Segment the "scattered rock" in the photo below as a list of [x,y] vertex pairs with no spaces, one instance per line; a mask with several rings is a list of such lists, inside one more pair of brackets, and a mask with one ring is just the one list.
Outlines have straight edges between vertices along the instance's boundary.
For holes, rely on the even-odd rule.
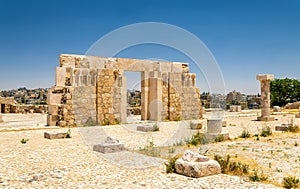
[[157,131],[159,129],[158,126],[152,125],[143,125],[141,126],[137,126],[137,131],[146,132],[150,132]]
[[105,143],[113,144],[118,143],[119,143],[119,140],[113,138],[109,136],[108,136],[105,141]]
[[220,174],[221,172],[221,168],[218,162],[214,160],[210,160],[209,158],[205,156],[201,156],[190,151],[186,151],[183,157],[179,159],[176,160],[175,165],[176,172],[179,174],[185,175],[185,176],[197,178],[211,175]]
[[191,162],[205,162],[209,160],[210,159],[206,156],[204,156],[197,154],[196,154],[189,150],[187,150],[184,154],[182,158],[184,161]]
[[103,144],[94,145],[93,148],[93,150],[98,152],[105,153],[111,153],[118,152],[126,150],[123,143],[121,143],[116,139],[110,138],[112,137],[107,137],[105,143]]
[[273,106],[273,112],[281,112],[282,110],[283,109],[279,106]]
[[67,138],[68,133],[67,132],[57,133],[44,132],[44,138],[51,139],[62,139]]

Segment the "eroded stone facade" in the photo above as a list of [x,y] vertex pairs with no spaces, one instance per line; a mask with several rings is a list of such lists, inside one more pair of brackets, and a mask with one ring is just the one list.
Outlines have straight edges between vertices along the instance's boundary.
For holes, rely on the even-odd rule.
[[159,121],[166,120],[197,119],[202,118],[200,95],[200,89],[195,87],[196,81],[196,74],[189,73],[189,69],[188,64],[176,62],[166,62],[120,58],[109,58],[92,56],[76,55],[68,55],[64,54],[60,56],[60,67],[56,68],[56,85],[50,89],[48,95],[48,106],[49,114],[47,118],[47,124],[61,126],[86,125],[94,125],[96,124],[107,125],[127,122],[127,95],[125,71],[137,72],[141,72],[141,119]]
[[0,95],[0,113],[11,113],[12,105],[13,107],[16,103],[13,97],[1,97]]

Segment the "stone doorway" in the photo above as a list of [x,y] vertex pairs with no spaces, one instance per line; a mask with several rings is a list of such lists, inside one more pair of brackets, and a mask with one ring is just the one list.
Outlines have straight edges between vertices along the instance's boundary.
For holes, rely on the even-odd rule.
[[142,97],[141,84],[141,72],[134,72],[126,71],[125,70],[124,75],[126,79],[126,88],[127,106],[126,110],[127,116],[127,123],[131,123],[140,122],[141,120],[141,113],[142,111],[141,106],[142,102],[141,95]]
[[5,113],[5,104],[1,104],[1,112],[0,113]]

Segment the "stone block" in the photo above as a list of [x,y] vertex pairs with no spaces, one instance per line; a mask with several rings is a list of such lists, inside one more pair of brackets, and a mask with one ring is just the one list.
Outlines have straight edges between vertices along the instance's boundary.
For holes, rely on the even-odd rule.
[[54,105],[50,104],[49,106],[48,104],[48,110],[49,114],[54,115],[58,115],[58,105]]
[[48,105],[56,105],[61,104],[62,94],[56,93],[50,93],[47,98],[47,101]]
[[207,133],[221,133],[222,131],[222,119],[215,118],[213,119],[209,118],[211,119],[208,119],[207,126]]
[[300,118],[300,113],[296,115],[295,118]]
[[65,86],[66,78],[66,68],[64,67],[57,67],[56,70],[56,81],[55,79],[56,83],[55,82],[56,86],[60,86],[64,87]]
[[75,56],[69,55],[62,55],[64,54],[60,55],[60,67],[70,67],[74,68],[75,66]]
[[62,139],[67,138],[68,134],[67,132],[63,132],[59,133],[55,132],[44,132],[44,138],[51,139]]
[[105,153],[111,153],[118,152],[126,150],[123,143],[103,143],[105,144],[101,144],[95,145],[93,146],[93,150],[98,152]]
[[222,121],[222,127],[226,127],[227,126],[227,122],[226,121]]
[[56,123],[58,119],[58,116],[56,115],[47,115],[47,125],[50,126],[56,126]]
[[0,115],[0,123],[4,122],[2,116],[1,112]]
[[156,128],[152,125],[143,125],[141,126],[137,126],[137,131],[146,132],[152,132],[156,130]]
[[221,173],[221,169],[220,165],[217,161],[213,160],[211,160],[207,157],[193,154],[193,152],[187,151],[182,158],[176,160],[175,165],[176,173],[190,177],[196,178],[219,174]]
[[277,126],[275,127],[275,131],[288,131],[288,126],[284,125],[280,125],[282,126]]

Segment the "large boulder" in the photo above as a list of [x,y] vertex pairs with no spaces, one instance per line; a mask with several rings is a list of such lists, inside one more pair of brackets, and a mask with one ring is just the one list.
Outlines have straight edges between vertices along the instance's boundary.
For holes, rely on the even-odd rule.
[[179,174],[185,175],[185,176],[197,178],[211,175],[220,174],[221,172],[221,168],[218,162],[214,160],[209,159],[208,157],[193,153],[192,151],[187,150],[184,154],[182,158],[176,160],[175,165],[176,172]]

